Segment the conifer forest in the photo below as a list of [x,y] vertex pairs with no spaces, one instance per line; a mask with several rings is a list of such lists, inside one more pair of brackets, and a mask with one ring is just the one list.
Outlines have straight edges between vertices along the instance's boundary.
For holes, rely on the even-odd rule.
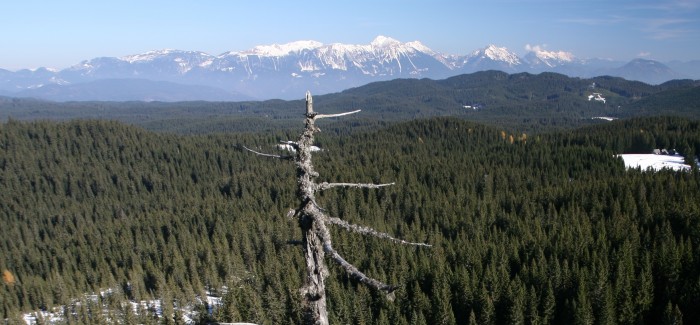
[[[380,189],[343,189],[319,192],[316,203],[330,215],[406,240],[431,244],[430,248],[403,245],[330,227],[336,250],[366,275],[398,286],[393,301],[350,278],[339,266],[328,261],[329,273],[326,283],[329,322],[340,324],[700,324],[700,173],[694,159],[700,152],[700,121],[693,117],[645,116],[571,127],[532,131],[471,121],[463,117],[430,117],[388,122],[356,118],[321,121],[313,160],[322,182],[396,183]],[[278,142],[296,139],[302,128],[300,117],[290,123],[215,132],[163,132],[124,122],[103,119],[17,120],[10,118],[0,124],[0,266],[0,319],[7,324],[21,324],[23,314],[65,306],[60,324],[163,324],[227,322],[249,322],[259,324],[302,324],[300,289],[305,268],[298,223],[286,215],[296,207],[294,166],[288,162],[261,157],[241,149],[243,145],[260,152],[275,152]],[[673,148],[684,155],[692,168],[688,171],[628,169],[616,154],[649,152],[657,148]],[[161,300],[161,315],[143,307],[137,311],[124,301]],[[202,298],[208,295],[221,298],[215,305]]]

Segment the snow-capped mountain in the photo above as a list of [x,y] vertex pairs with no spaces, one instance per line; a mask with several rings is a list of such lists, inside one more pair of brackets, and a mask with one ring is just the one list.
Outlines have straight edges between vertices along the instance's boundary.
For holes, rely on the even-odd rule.
[[314,41],[300,41],[283,44],[263,45],[239,52],[232,51],[215,56],[201,52],[169,50],[156,51],[116,58],[97,58],[85,61],[60,72],[61,78],[75,82],[103,79],[116,79],[135,78],[214,87],[256,98],[294,98],[309,89],[317,93],[328,93],[364,84],[373,81],[397,78],[440,77],[448,76],[452,70],[447,65],[447,60],[418,41],[404,43],[388,37],[378,36],[370,44],[360,45],[334,43],[326,44]]
[[464,70],[470,72],[482,70],[500,70],[506,72],[515,72],[522,64],[521,60],[518,55],[510,51],[504,47],[498,47],[492,44],[484,48],[475,51],[463,58],[459,66]]
[[141,54],[126,56],[118,58],[108,57],[95,58],[90,60],[84,61],[60,72],[63,75],[68,79],[84,78],[89,79],[139,78],[161,80],[175,78],[184,74],[197,67],[205,67],[213,62],[216,57],[202,52],[188,51],[183,51],[167,49],[158,51],[151,51]]
[[[330,71],[355,71],[363,75],[376,77],[385,76],[420,76],[431,69],[426,61],[435,61],[436,53],[419,42],[402,43],[391,38],[380,36],[367,45],[355,45],[335,43],[326,45],[313,41],[301,41],[280,45],[258,46],[250,50],[239,52],[228,52],[218,57],[217,68],[222,71],[235,71],[237,67],[241,69],[249,76],[253,76],[260,69],[281,72],[289,69],[291,77],[301,77],[301,74],[310,74],[318,77]],[[434,69],[445,70],[444,64],[439,64]]]
[[578,64],[582,63],[572,53],[564,51],[548,51],[538,46],[531,46],[529,45],[525,48],[529,51],[523,58],[524,62],[528,64],[533,70],[546,70],[558,67],[563,65]]
[[13,72],[5,70],[0,71],[0,89],[11,92],[15,92],[27,89],[37,88],[46,85],[56,84],[60,85],[70,83],[67,81],[62,79],[58,76],[57,71],[45,68],[39,68],[34,70],[24,69]]
[[[53,98],[70,98],[74,100],[95,99],[95,94],[107,94],[111,89],[97,90],[100,85],[122,85],[136,79],[161,83],[139,83],[139,87],[126,87],[135,91],[125,92],[114,89],[115,96],[107,96],[112,100],[139,100],[176,98],[181,101],[184,94],[199,92],[217,94],[210,100],[226,98],[236,100],[281,98],[286,99],[298,98],[310,89],[314,94],[335,92],[371,82],[399,78],[425,78],[440,79],[459,74],[485,70],[499,70],[511,73],[553,71],[575,76],[587,77],[604,74],[623,73],[610,68],[624,64],[604,61],[608,66],[595,64],[595,60],[579,60],[572,53],[561,51],[548,51],[538,47],[527,48],[529,52],[523,58],[505,48],[491,45],[463,56],[438,53],[418,41],[403,42],[384,36],[378,36],[368,44],[325,44],[311,40],[299,41],[283,44],[261,45],[247,50],[226,52],[219,55],[213,55],[202,52],[167,49],[120,57],[100,57],[84,61],[58,72],[46,69],[11,71],[0,70],[0,93],[47,98],[42,94],[51,93]],[[634,74],[625,69],[625,75],[644,81],[660,82],[658,73],[646,81],[644,73]],[[101,80],[119,80],[119,83],[94,83]],[[81,89],[90,89],[91,95],[82,96]],[[168,93],[166,84],[179,84]],[[208,99],[205,94],[191,99]],[[63,95],[61,91],[70,91],[69,96]],[[224,93],[212,91],[219,88]],[[185,91],[186,86],[192,87],[189,91]],[[49,91],[41,88],[51,86]],[[149,96],[150,92],[159,96]]]

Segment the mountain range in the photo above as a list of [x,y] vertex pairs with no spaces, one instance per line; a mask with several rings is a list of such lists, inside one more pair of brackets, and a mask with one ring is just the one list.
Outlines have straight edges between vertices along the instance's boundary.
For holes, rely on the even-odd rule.
[[211,55],[200,51],[162,50],[121,57],[102,57],[86,60],[63,70],[43,69],[11,71],[0,69],[0,96],[27,97],[58,101],[182,101],[187,100],[232,101],[299,98],[309,89],[315,94],[333,93],[372,82],[403,78],[419,79],[423,78],[438,79],[477,71],[498,70],[509,73],[526,72],[532,73],[555,72],[574,77],[617,76],[650,84],[657,84],[674,79],[700,79],[700,61],[663,63],[651,60],[637,59],[627,62],[598,59],[580,59],[570,52],[545,50],[538,47],[527,48],[528,52],[521,57],[506,48],[490,45],[466,55],[449,55],[434,51],[418,41],[404,42],[378,35],[370,44],[359,45],[335,43],[325,44],[314,41],[300,41],[277,45],[261,45],[248,50]]

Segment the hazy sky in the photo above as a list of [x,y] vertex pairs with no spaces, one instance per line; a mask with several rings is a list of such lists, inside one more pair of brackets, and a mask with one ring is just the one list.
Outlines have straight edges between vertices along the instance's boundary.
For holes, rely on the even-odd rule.
[[517,54],[524,54],[526,46],[568,51],[581,58],[608,58],[626,60],[640,57],[663,61],[700,59],[700,0],[499,0],[479,1],[457,0],[429,0],[278,1],[250,0],[246,1],[168,0],[115,1],[89,0],[40,1],[36,0],[3,0],[0,6],[0,68],[11,69],[46,67],[62,69],[84,60],[102,56],[116,57],[160,49],[196,50],[215,55],[228,51],[242,51],[257,45],[280,44],[300,40],[315,40],[324,43],[367,44],[378,35],[388,36],[403,42],[418,40],[438,52],[463,55],[490,44],[506,47]]

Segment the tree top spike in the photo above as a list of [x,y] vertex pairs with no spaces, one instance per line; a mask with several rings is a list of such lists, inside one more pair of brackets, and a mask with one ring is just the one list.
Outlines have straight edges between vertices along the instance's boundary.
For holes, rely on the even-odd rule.
[[307,91],[306,94],[306,114],[309,115],[313,114],[313,108],[312,97],[310,91]]

